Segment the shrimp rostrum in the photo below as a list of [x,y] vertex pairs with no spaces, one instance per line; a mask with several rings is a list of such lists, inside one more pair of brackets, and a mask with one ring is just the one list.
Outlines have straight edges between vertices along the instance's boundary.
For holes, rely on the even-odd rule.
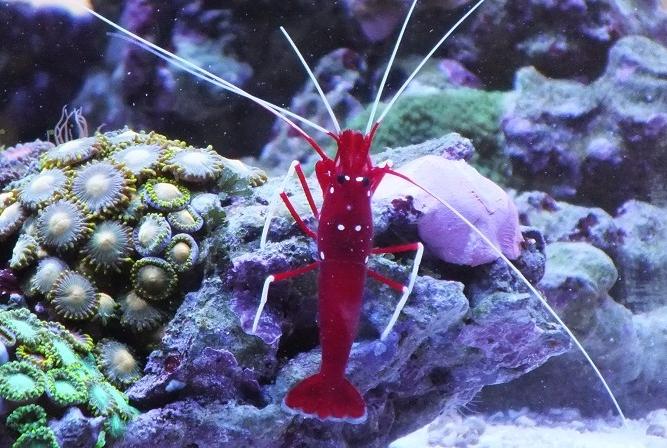
[[[294,160],[274,200],[269,206],[260,244],[265,246],[275,203],[282,201],[303,233],[317,242],[317,261],[289,271],[273,273],[265,279],[251,333],[256,333],[272,283],[288,279],[314,270],[318,270],[318,294],[319,328],[322,357],[319,371],[296,385],[283,400],[283,406],[287,411],[318,419],[360,423],[366,419],[366,407],[362,395],[344,375],[357,330],[362,306],[363,291],[367,278],[383,283],[401,294],[396,307],[380,338],[385,339],[390,333],[411,293],[424,249],[422,243],[417,242],[381,248],[373,247],[373,222],[371,202],[373,194],[386,175],[396,176],[423,190],[465,223],[503,260],[565,330],[576,346],[584,355],[607,391],[619,415],[623,414],[614,396],[598,368],[573,334],[562,321],[541,294],[505,256],[499,248],[464,216],[447,202],[405,175],[392,169],[390,160],[375,166],[369,154],[377,129],[398,98],[429,59],[445,41],[486,0],[478,0],[447,32],[429,52],[385,106],[379,117],[375,119],[383,89],[406,27],[418,1],[414,0],[404,21],[377,93],[365,131],[341,129],[324,93],[300,52],[286,31],[281,29],[316,87],[334,124],[334,130],[330,131],[304,118],[255,96],[178,56],[134,34],[91,10],[89,12],[119,31],[124,39],[203,80],[246,98],[262,107],[286,123],[310,145],[320,158],[315,165],[315,176],[324,200],[318,210],[301,166]],[[410,252],[416,253],[408,284],[403,284],[368,268],[369,258],[376,254]],[[297,175],[311,210],[318,223],[316,229],[311,229],[297,212],[285,190],[286,182],[293,174]],[[331,158],[306,131],[295,122],[304,124],[331,137],[336,145],[335,157]]]

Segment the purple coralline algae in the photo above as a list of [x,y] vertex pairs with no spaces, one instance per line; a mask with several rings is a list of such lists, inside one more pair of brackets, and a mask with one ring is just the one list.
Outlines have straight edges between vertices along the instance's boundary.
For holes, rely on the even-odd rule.
[[[279,213],[269,233],[269,243],[263,248],[257,248],[267,200],[273,197],[280,180],[274,179],[254,190],[249,197],[234,199],[226,208],[227,232],[218,232],[209,245],[214,249],[206,270],[209,274],[198,291],[188,294],[147,363],[144,377],[127,391],[134,404],[145,411],[129,425],[124,439],[115,443],[114,447],[134,447],[148,444],[253,447],[298,446],[321,447],[380,447],[430,421],[444,409],[453,409],[468,403],[484,385],[507,382],[537,367],[551,357],[567,351],[571,343],[561,329],[553,325],[538,300],[527,294],[508,270],[499,263],[477,267],[470,283],[480,293],[469,299],[463,294],[463,283],[444,279],[456,275],[431,256],[423,260],[429,275],[418,276],[412,296],[388,339],[381,341],[379,335],[389,319],[398,297],[386,287],[369,281],[357,342],[353,347],[347,374],[364,393],[369,408],[368,422],[358,426],[326,423],[285,414],[279,406],[288,389],[304,376],[317,370],[321,354],[317,334],[316,276],[311,274],[273,285],[256,336],[249,333],[265,276],[311,262],[315,248],[308,238],[301,236],[290,217]],[[370,266],[388,276],[406,281],[410,258],[375,257]],[[519,262],[527,271],[543,269],[544,258],[532,257],[532,246],[520,254]],[[379,240],[411,238],[409,226],[380,230]],[[386,212],[377,215],[380,223],[397,221],[386,215],[403,213],[391,204],[385,204]],[[295,195],[293,199],[300,210],[306,202]],[[400,150],[393,150],[396,160],[401,160]],[[406,149],[401,159],[411,158]],[[465,142],[451,151],[460,151]]]
[[[520,253],[520,245],[523,240],[519,227],[518,213],[510,197],[497,185],[480,174],[463,160],[453,160],[435,155],[418,158],[396,170],[412,179],[416,179],[420,185],[451,205],[467,219],[472,222],[510,259],[516,259]],[[418,234],[428,250],[442,260],[456,264],[474,266],[487,263],[498,258],[498,254],[457,216],[433,197],[417,187],[406,183],[403,179],[388,176],[376,191],[376,195],[379,200],[390,198],[411,197],[414,209],[420,215],[417,221]]]
[[610,50],[608,63],[605,73],[593,83],[586,85],[574,81],[552,80],[544,77],[532,68],[524,68],[517,73],[514,105],[506,113],[501,127],[506,140],[506,151],[512,161],[514,176],[556,198],[593,203],[611,212],[627,199],[650,200],[660,199],[666,179],[664,170],[667,136],[667,101],[662,93],[667,87],[667,49],[643,37],[634,36],[622,39]]

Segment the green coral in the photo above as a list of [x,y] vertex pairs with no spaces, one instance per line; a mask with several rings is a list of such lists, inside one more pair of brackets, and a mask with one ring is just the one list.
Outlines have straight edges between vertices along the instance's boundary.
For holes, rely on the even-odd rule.
[[190,200],[190,192],[186,187],[166,178],[158,178],[156,179],[150,179],[144,186],[144,191],[143,198],[146,204],[154,209],[164,212],[170,212],[180,210],[187,206]]
[[96,314],[99,305],[98,300],[97,291],[93,283],[85,276],[73,271],[64,271],[55,282],[50,292],[48,297],[57,313],[67,319],[81,320],[89,318]]
[[137,178],[148,177],[155,177],[159,162],[163,152],[161,145],[155,144],[149,144],[139,143],[120,148],[115,151],[108,157],[113,161],[124,166]]
[[91,336],[77,331],[69,330],[63,325],[57,322],[48,322],[46,325],[49,331],[54,335],[66,341],[78,352],[83,354],[87,354],[91,352],[95,345]]
[[59,446],[55,435],[51,429],[45,426],[41,426],[37,427],[30,427],[27,431],[20,435],[16,441],[12,446],[12,448],[59,448]]
[[[437,94],[406,96],[397,101],[392,110],[385,118],[376,135],[374,148],[379,151],[386,146],[395,147],[418,143],[452,132],[457,132],[474,140],[476,144],[493,145],[497,140],[502,110],[502,104],[505,94],[501,92],[491,92],[467,88],[446,89]],[[354,121],[366,122],[368,114],[363,115]]]
[[88,388],[88,406],[93,414],[97,416],[106,416],[110,415],[120,407],[120,405],[124,405],[126,402],[118,403],[114,394],[113,388],[110,384],[102,382],[92,382]]
[[202,228],[204,221],[202,217],[190,205],[184,209],[176,212],[168,213],[167,218],[168,222],[174,230],[187,233],[193,233],[198,231]]
[[111,270],[120,271],[121,266],[131,261],[130,254],[131,256],[133,248],[132,241],[132,229],[125,225],[119,222],[109,220],[98,223],[95,228],[90,238],[85,245],[83,251],[84,256],[83,260],[92,266],[95,270],[106,272]]
[[99,306],[97,314],[95,318],[101,322],[105,327],[111,319],[117,317],[117,313],[119,306],[117,302],[109,295],[105,293],[98,293],[98,298]]
[[46,394],[56,405],[65,407],[85,402],[87,398],[87,388],[85,383],[81,376],[73,369],[62,368],[60,369],[54,369],[49,371],[46,376]]
[[29,209],[36,209],[46,204],[64,196],[67,189],[70,173],[68,170],[55,168],[44,170],[30,177],[20,188],[18,198],[22,205]]
[[42,343],[33,346],[27,345],[21,345],[16,348],[15,356],[19,360],[28,362],[43,370],[53,367],[57,362],[55,350],[53,346],[46,338]]
[[174,268],[177,272],[185,272],[191,269],[197,261],[199,254],[198,246],[194,238],[187,234],[176,234],[173,238],[165,250],[166,259]]
[[0,321],[0,343],[6,347],[13,347],[16,343],[16,334],[14,330],[8,325],[4,322]]
[[44,337],[43,327],[38,319],[26,309],[18,309],[14,310],[6,311],[0,313],[0,324],[12,331],[17,342],[29,345],[37,345]]
[[138,224],[135,228],[133,234],[134,248],[141,256],[148,256],[157,255],[162,252],[171,239],[172,233],[170,225],[165,217],[156,213],[149,213],[142,217]]
[[94,137],[86,137],[80,139],[70,140],[46,152],[40,159],[41,166],[46,169],[56,167],[72,166],[90,159],[97,155],[101,148],[98,140]]
[[40,212],[35,225],[35,229],[39,242],[46,247],[59,251],[63,251],[71,249],[83,240],[87,238],[91,231],[89,217],[78,205],[66,200],[60,200],[49,205]]
[[220,176],[224,167],[224,159],[213,150],[212,147],[204,148],[192,148],[192,147],[181,149],[172,147],[165,158],[164,169],[169,172],[177,179],[181,179],[190,182],[198,183],[215,180]]
[[49,358],[51,362],[30,362],[12,359],[0,367],[0,398],[17,404],[30,403],[20,406],[8,415],[5,425],[18,433],[14,446],[30,447],[51,446],[55,439],[51,431],[45,426],[48,416],[45,410],[51,413],[56,409],[62,409],[72,406],[77,406],[89,415],[101,415],[110,421],[103,423],[107,437],[120,437],[129,420],[138,413],[129,403],[126,396],[112,385],[102,371],[97,367],[98,361],[92,351],[92,340],[89,336],[69,331],[64,325],[54,322],[43,322],[24,309],[16,311],[0,311],[0,325],[11,322],[22,331],[16,333],[18,339],[24,339],[35,331],[39,336],[35,346],[23,342],[13,353],[16,358]]
[[[500,124],[506,94],[502,92],[481,90],[468,88],[446,88],[435,94],[404,96],[397,101],[378,129],[372,149],[373,153],[381,152],[386,147],[397,147],[420,143],[430,139],[437,138],[451,132],[456,132],[472,140],[479,151],[480,163],[474,163],[478,169],[492,164],[491,171],[506,163],[498,145],[501,137]],[[363,129],[369,117],[369,110],[353,119],[349,126],[354,129]],[[489,168],[483,174],[489,174]]]
[[133,266],[131,272],[131,277],[133,286],[138,295],[147,299],[158,301],[162,300],[170,296],[175,289],[178,279],[177,275],[171,264],[161,258],[153,257],[145,257],[136,262]]
[[41,370],[30,363],[23,361],[13,361],[3,364],[0,368],[0,397],[10,401],[22,403],[33,401],[40,397],[44,393],[46,381],[44,374]]
[[17,408],[8,415],[6,422],[7,427],[19,433],[27,432],[31,428],[35,428],[47,425],[47,415],[43,407],[35,404],[29,404]]
[[132,194],[135,190],[135,179],[131,172],[125,168],[110,161],[104,160],[100,161],[92,161],[78,168],[72,178],[70,195],[73,201],[79,204],[81,208],[96,216],[107,215],[118,211],[129,201]]
[[121,314],[120,322],[122,326],[130,329],[136,332],[142,332],[154,329],[164,320],[165,316],[163,312],[151,305],[134,291],[130,291],[120,302]]
[[25,209],[17,201],[0,208],[0,241],[5,240],[21,227],[27,216]]

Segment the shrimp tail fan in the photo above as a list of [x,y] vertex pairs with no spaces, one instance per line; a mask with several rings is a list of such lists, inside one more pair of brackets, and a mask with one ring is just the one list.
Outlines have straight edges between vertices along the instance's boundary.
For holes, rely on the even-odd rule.
[[335,383],[320,372],[301,381],[287,394],[283,402],[283,406],[288,412],[316,418],[321,420],[338,421],[357,424],[365,421],[367,413],[363,397],[357,389],[345,377]]

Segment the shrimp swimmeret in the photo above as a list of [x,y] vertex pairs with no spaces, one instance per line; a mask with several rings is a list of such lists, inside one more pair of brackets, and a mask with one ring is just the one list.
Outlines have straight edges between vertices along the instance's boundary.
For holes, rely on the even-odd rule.
[[[385,284],[402,294],[397,306],[380,338],[385,339],[392,329],[413,288],[423,252],[423,245],[419,242],[381,248],[373,248],[373,223],[371,204],[373,193],[386,175],[396,176],[423,190],[469,226],[511,269],[526,285],[564,329],[587,360],[604,386],[618,413],[625,420],[623,413],[600,371],[580,343],[539,292],[493,242],[451,205],[412,179],[392,169],[390,161],[376,167],[371,160],[370,149],[376,130],[399,97],[429,59],[445,41],[485,0],[480,0],[448,30],[415,69],[387,104],[377,120],[375,116],[385,83],[409,19],[416,5],[414,0],[405,19],[377,93],[365,131],[341,129],[324,93],[300,52],[285,30],[281,29],[304,66],[318,91],[334,124],[335,130],[331,131],[291,112],[252,95],[227,81],[136,35],[89,9],[90,13],[122,33],[124,39],[143,48],[170,63],[201,79],[244,97],[257,104],[285,122],[310,144],[320,158],[315,167],[316,178],[323,193],[323,201],[319,211],[298,161],[293,162],[278,195],[302,231],[317,242],[318,252],[317,261],[293,270],[269,275],[265,281],[252,329],[253,334],[257,329],[271,284],[314,270],[319,270],[318,282],[320,337],[322,356],[320,371],[297,384],[282,401],[286,410],[322,420],[334,420],[360,423],[366,419],[366,407],[362,394],[345,378],[345,371],[359,322],[364,284],[368,277]],[[367,267],[371,255],[415,251],[416,255],[408,284],[404,285]],[[284,190],[287,179],[296,172],[313,214],[320,221],[317,230],[310,229],[296,211]],[[336,157],[330,158],[322,149],[295,121],[299,121],[331,137],[337,145]],[[260,244],[265,245],[274,204],[270,204]]]

